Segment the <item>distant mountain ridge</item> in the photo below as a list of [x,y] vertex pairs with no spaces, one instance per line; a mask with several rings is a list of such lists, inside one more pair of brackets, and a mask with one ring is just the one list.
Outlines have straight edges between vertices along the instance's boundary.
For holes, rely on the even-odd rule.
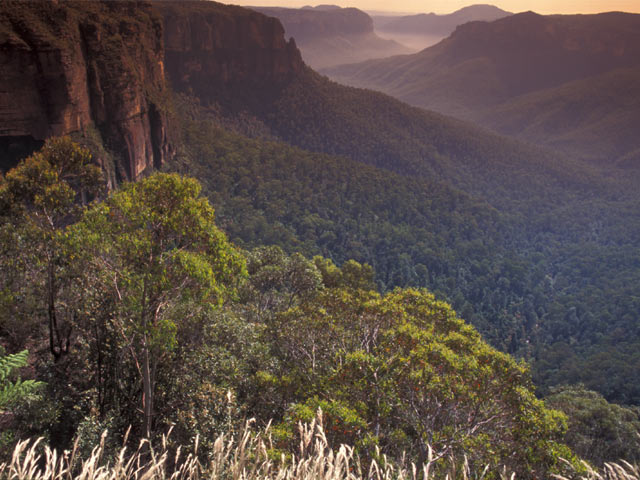
[[372,58],[380,58],[412,52],[408,48],[392,40],[382,39],[375,34],[371,17],[364,12],[355,8],[344,8],[328,5],[320,5],[316,7],[305,7],[300,9],[273,7],[250,7],[254,10],[279,19],[285,28],[285,36],[293,38],[301,51],[305,62],[314,68],[322,68],[341,64],[361,61]]
[[[517,105],[528,105],[534,99],[522,97],[546,90],[546,96],[554,95],[551,91],[571,82],[582,82],[580,89],[585,95],[596,87],[584,84],[592,81],[602,87],[602,75],[622,69],[633,69],[640,66],[640,15],[614,12],[594,15],[567,15],[545,16],[527,12],[488,22],[471,22],[457,28],[451,36],[437,45],[413,55],[401,56],[323,70],[330,77],[346,84],[380,90],[411,104],[480,123],[503,133],[513,134],[513,128],[502,116],[507,112],[515,112]],[[549,130],[552,135],[565,135],[565,129],[579,122],[577,117],[606,114],[612,119],[617,109],[628,110],[627,91],[610,90],[598,105],[598,112],[564,108],[564,122],[545,127],[542,117],[526,110],[514,114],[531,123],[542,122],[539,128],[530,129],[524,124],[517,135],[524,139],[538,142],[541,135],[527,132]],[[568,149],[584,157],[592,156],[593,130],[587,127],[583,132],[573,132],[573,146]],[[636,134],[624,142],[630,144],[627,151],[603,152],[616,158],[640,147]],[[619,117],[620,127],[624,127],[629,118],[622,113]],[[562,96],[554,96],[554,103],[565,101]],[[609,121],[609,128],[616,129],[615,122]],[[580,138],[587,140],[582,148]],[[557,95],[568,91],[556,90]]]
[[490,21],[511,15],[510,13],[491,5],[478,4],[466,7],[449,14],[424,13],[415,15],[372,15],[375,31],[385,38],[390,38],[417,50],[422,50],[437,43],[451,34],[457,26],[472,21]]
[[464,7],[452,13],[448,14],[423,13],[421,14],[387,18],[381,17],[374,17],[374,22],[376,29],[382,32],[394,32],[408,34],[426,34],[447,36],[454,31],[456,27],[465,23],[472,21],[491,21],[511,15],[511,13],[492,5],[481,4]]

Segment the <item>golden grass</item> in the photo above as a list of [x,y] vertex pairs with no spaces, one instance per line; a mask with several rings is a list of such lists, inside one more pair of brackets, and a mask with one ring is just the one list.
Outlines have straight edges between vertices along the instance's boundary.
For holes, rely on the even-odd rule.
[[[603,467],[600,471],[596,470],[585,462],[584,465],[586,470],[585,474],[574,476],[571,480],[640,480],[640,468],[623,460],[617,463],[605,463]],[[570,480],[569,478],[558,475],[554,475],[555,480]]]
[[[320,417],[310,424],[299,426],[300,439],[299,452],[291,458],[274,461],[268,453],[272,446],[268,429],[262,433],[254,431],[248,423],[243,433],[235,437],[223,434],[216,439],[210,461],[205,465],[196,458],[198,439],[194,446],[195,452],[183,456],[180,449],[170,453],[165,436],[158,448],[152,449],[144,440],[134,453],[123,447],[111,461],[105,459],[105,433],[88,458],[82,459],[78,456],[77,443],[73,450],[60,454],[37,440],[22,441],[16,445],[11,461],[0,465],[0,480],[198,480],[202,479],[221,480],[422,480],[451,479],[450,474],[435,475],[432,470],[433,459],[420,468],[412,464],[406,468],[395,466],[383,460],[379,463],[374,462],[364,473],[353,449],[345,444],[333,451],[326,439]],[[640,480],[638,467],[622,462],[606,464],[602,471],[596,471],[587,465],[587,474],[573,477],[588,480]],[[464,461],[465,468],[458,472],[458,479],[483,479],[488,471],[472,472]],[[514,480],[514,476],[504,471],[498,474],[502,480]],[[555,480],[570,480],[566,477],[555,476]]]

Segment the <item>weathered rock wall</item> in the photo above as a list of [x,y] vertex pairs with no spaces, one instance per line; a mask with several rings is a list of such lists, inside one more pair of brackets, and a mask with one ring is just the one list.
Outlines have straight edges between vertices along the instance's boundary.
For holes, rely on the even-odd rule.
[[167,116],[163,112],[162,99],[166,96],[162,23],[149,2],[63,2],[41,1],[19,2],[7,1],[0,4],[0,138],[8,158],[12,150],[22,151],[25,143],[36,144],[51,135],[65,135],[78,132],[97,131],[116,160],[114,172],[116,180],[138,179],[145,170],[161,165],[172,153]]
[[164,17],[165,60],[167,75],[174,90],[192,92],[205,102],[212,101],[232,107],[234,103],[253,104],[257,108],[266,103],[273,90],[280,88],[306,68],[294,41],[285,41],[283,26],[278,20],[247,9],[210,2],[187,1],[183,2],[159,2],[155,4]]
[[170,84],[175,90],[195,94],[205,104],[209,102],[235,109],[250,106],[254,109],[266,104],[271,95],[306,68],[293,41],[286,42],[283,28],[278,20],[247,9],[206,1],[160,2],[138,1],[35,0],[31,1],[6,0],[0,4],[0,168],[5,168],[53,135],[78,134],[107,149],[103,159],[98,156],[113,182],[137,179],[146,172],[159,167],[175,153],[175,137],[168,112],[171,104]]

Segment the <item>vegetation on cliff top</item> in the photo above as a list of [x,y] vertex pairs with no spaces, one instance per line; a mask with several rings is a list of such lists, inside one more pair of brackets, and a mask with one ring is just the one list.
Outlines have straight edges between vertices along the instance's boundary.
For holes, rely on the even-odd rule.
[[[66,139],[49,141],[38,155],[40,177],[50,178],[47,188],[29,181],[33,157],[16,167],[1,184],[3,247],[8,254],[2,257],[2,312],[2,330],[13,333],[12,346],[33,345],[33,368],[37,379],[47,379],[41,399],[48,407],[22,405],[11,422],[16,435],[45,434],[53,445],[65,447],[79,434],[87,441],[105,427],[111,427],[111,447],[131,424],[133,438],[151,437],[173,425],[175,440],[185,444],[196,433],[201,435],[203,452],[214,450],[213,439],[225,429],[236,428],[249,417],[263,425],[274,422],[274,451],[287,453],[298,444],[297,421],[310,421],[318,407],[325,409],[326,436],[332,443],[353,442],[363,462],[385,453],[391,461],[401,461],[404,452],[418,462],[441,459],[434,467],[460,461],[464,452],[469,466],[499,469],[502,465],[526,475],[562,469],[558,456],[571,457],[570,451],[559,442],[566,420],[535,398],[526,366],[490,347],[446,305],[424,290],[399,289],[382,296],[373,290],[373,269],[350,260],[339,269],[328,259],[286,255],[277,247],[266,247],[241,254],[213,224],[213,210],[194,180],[172,174],[157,174],[123,188],[71,215],[71,204],[55,200],[81,195],[85,187],[76,176],[58,175],[58,153],[80,154],[76,168],[87,168],[83,151]],[[54,204],[64,223],[40,222],[43,203]],[[23,262],[24,270],[14,271],[15,261]],[[55,260],[46,254],[55,250]]]

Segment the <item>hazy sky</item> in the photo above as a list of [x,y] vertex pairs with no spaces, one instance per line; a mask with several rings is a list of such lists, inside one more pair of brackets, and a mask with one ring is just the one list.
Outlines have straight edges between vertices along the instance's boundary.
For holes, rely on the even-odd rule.
[[279,6],[296,7],[301,7],[305,5],[315,5],[319,3],[336,4],[344,7],[348,6],[355,7],[365,10],[376,10],[408,12],[437,13],[449,13],[465,6],[476,3],[490,3],[508,11],[517,12],[532,10],[541,14],[563,13],[595,13],[609,11],[622,11],[640,13],[640,0],[504,0],[490,1],[482,0],[478,1],[468,0],[396,0],[392,2],[388,0],[321,0],[314,3],[307,0],[250,0],[230,1],[220,0],[226,3],[233,3],[241,5]]

